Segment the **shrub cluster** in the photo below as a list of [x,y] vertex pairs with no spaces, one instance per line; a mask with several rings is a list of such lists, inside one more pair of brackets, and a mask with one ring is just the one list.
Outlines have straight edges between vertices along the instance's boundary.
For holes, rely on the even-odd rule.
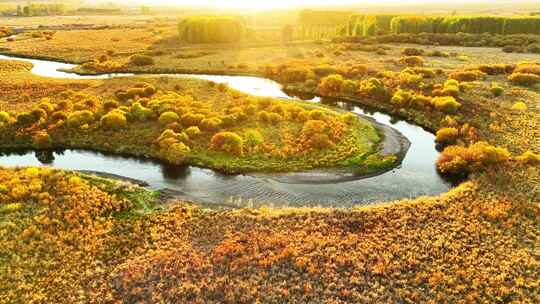
[[451,146],[446,148],[441,154],[437,162],[437,167],[440,172],[444,174],[455,175],[467,174],[476,170],[481,170],[491,165],[503,163],[507,161],[510,157],[510,153],[506,149],[492,146],[485,142],[477,142],[468,147],[458,146]]

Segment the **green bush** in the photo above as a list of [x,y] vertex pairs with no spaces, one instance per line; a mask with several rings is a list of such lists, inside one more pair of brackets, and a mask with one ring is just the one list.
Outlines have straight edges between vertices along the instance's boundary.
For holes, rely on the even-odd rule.
[[133,119],[134,119],[138,121],[145,121],[153,118],[156,116],[154,112],[149,108],[147,108],[141,105],[141,103],[137,102],[133,104],[131,108],[131,112]]
[[72,128],[78,128],[86,124],[89,124],[94,121],[94,113],[88,110],[84,110],[80,111],[76,111],[69,114],[67,118],[67,125]]
[[211,149],[228,153],[234,155],[239,156],[243,156],[244,143],[243,139],[237,134],[233,132],[221,132],[214,135],[211,139],[211,146],[210,144]]
[[122,129],[120,128],[125,128],[127,125],[127,120],[124,113],[122,111],[118,110],[114,110],[101,117],[100,122],[102,127],[106,129],[115,130]]
[[245,144],[248,149],[253,150],[264,142],[264,137],[259,131],[252,129],[245,131],[244,136],[245,140]]
[[501,96],[504,92],[504,88],[499,85],[495,83],[492,83],[490,89],[491,93],[496,97],[497,97]]
[[178,122],[180,119],[180,117],[174,112],[165,112],[161,114],[158,120],[160,124],[164,126],[168,125],[172,123]]

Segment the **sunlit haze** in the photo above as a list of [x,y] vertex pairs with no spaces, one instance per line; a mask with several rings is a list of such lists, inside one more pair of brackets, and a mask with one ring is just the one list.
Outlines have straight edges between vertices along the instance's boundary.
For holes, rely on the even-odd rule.
[[[401,5],[405,10],[407,5],[428,4],[471,4],[469,3],[485,4],[497,2],[498,3],[511,3],[514,1],[504,0],[478,0],[468,1],[464,0],[446,1],[412,0],[340,0],[336,1],[318,0],[296,1],[283,0],[263,1],[255,1],[233,0],[229,1],[209,0],[185,0],[181,1],[169,0],[152,1],[148,0],[140,0],[133,2],[157,5],[178,6],[195,6],[204,7],[244,9],[277,9],[301,7],[330,6],[349,6],[376,5],[380,6],[391,5]],[[534,3],[536,1],[519,1],[521,2]]]

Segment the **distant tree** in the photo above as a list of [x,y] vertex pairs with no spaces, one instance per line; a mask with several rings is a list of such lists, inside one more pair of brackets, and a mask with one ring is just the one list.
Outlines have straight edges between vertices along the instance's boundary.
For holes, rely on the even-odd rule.
[[214,16],[210,17],[190,17],[182,20],[179,25],[179,33],[181,40],[191,43],[228,43],[240,41],[245,35],[246,30],[244,20],[238,17],[222,16]]

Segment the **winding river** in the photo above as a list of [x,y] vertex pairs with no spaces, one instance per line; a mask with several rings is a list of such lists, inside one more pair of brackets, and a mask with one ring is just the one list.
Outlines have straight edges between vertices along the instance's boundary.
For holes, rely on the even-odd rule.
[[[167,165],[144,159],[77,150],[67,150],[45,154],[32,151],[0,155],[0,166],[37,166],[42,165],[71,170],[97,171],[143,181],[154,189],[166,189],[185,199],[202,203],[235,206],[304,206],[349,207],[360,204],[367,204],[444,193],[450,188],[451,184],[440,177],[435,168],[435,162],[438,155],[434,142],[434,135],[417,126],[404,121],[395,121],[388,115],[377,112],[368,112],[361,108],[347,103],[338,102],[331,105],[351,112],[371,117],[378,123],[388,125],[402,133],[410,141],[411,145],[400,167],[375,177],[327,183],[291,182],[282,175],[225,175],[212,170],[189,166],[181,167]],[[257,77],[171,74],[151,75],[151,76],[190,77],[224,83],[230,87],[248,94],[294,100],[284,92],[279,84],[271,80]],[[73,64],[0,55],[0,59],[22,60],[33,64],[32,73],[40,76],[71,79],[100,79],[116,77],[132,77],[132,74],[110,74],[95,76],[84,76],[60,71],[74,68]],[[326,102],[316,97],[311,102]]]

